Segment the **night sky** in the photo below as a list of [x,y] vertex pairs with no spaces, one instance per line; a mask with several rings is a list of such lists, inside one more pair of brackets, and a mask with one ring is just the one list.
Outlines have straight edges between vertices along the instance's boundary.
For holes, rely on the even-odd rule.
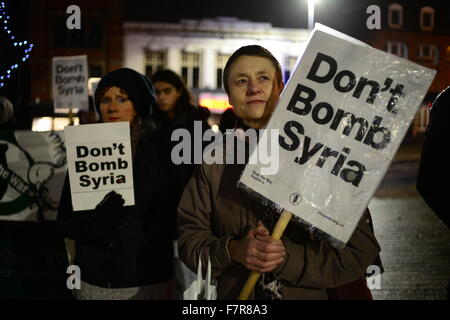
[[[300,28],[307,27],[307,0],[227,0],[223,1],[217,0],[186,0],[182,1],[164,0],[158,1],[156,6],[154,1],[129,0],[124,2],[125,9],[124,16],[125,20],[150,21],[157,21],[176,22],[184,18],[198,19],[206,17],[229,16],[259,22],[270,22],[275,27],[279,27]],[[365,8],[369,2],[373,3],[377,1],[355,0],[320,0],[316,7],[316,14],[319,21],[324,19],[331,22],[338,21],[342,18],[357,12],[361,12],[361,8]]]
[[[254,22],[270,22],[273,27],[296,28],[307,28],[307,0],[227,0],[223,1],[217,0],[186,0],[182,1],[166,0],[153,1],[137,0],[124,0],[124,21],[178,22],[182,19],[191,19],[214,18],[220,16],[233,17]],[[365,12],[367,7],[371,4],[376,4],[384,0],[319,0],[315,8],[315,22],[319,22],[358,38],[364,38],[367,34],[366,22],[367,16]]]

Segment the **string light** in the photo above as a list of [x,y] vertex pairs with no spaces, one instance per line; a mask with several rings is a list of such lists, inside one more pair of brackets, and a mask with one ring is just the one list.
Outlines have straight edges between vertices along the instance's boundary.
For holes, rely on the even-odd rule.
[[[33,44],[26,41],[19,41],[15,40],[15,36],[11,35],[11,31],[8,24],[10,17],[6,12],[6,8],[5,3],[6,2],[0,1],[0,26],[2,26],[4,31],[10,39],[14,47],[21,47],[24,51],[23,57],[20,59],[24,62],[29,59],[31,51],[33,47]],[[5,73],[0,73],[0,88],[4,87],[5,83],[6,83],[6,79],[10,79],[13,71],[18,69],[20,61],[17,63],[15,63],[8,67]],[[2,32],[2,28],[0,27],[0,32]]]

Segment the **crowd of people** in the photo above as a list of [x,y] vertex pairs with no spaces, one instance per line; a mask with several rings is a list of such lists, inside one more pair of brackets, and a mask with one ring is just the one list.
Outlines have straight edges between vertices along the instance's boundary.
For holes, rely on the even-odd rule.
[[[192,270],[196,270],[200,253],[205,267],[207,259],[211,259],[212,275],[217,281],[218,299],[236,299],[250,271],[257,271],[263,274],[251,297],[257,299],[328,299],[330,294],[326,291],[363,279],[368,266],[374,263],[381,250],[370,226],[363,217],[345,249],[335,249],[328,242],[316,239],[305,229],[292,222],[282,240],[273,240],[270,235],[277,213],[236,188],[243,165],[225,164],[195,165],[193,145],[190,155],[193,161],[177,165],[170,158],[175,142],[171,139],[173,131],[182,128],[193,134],[195,121],[199,121],[202,131],[208,129],[209,110],[193,103],[192,96],[180,76],[170,70],[159,70],[150,78],[126,68],[111,72],[102,78],[96,90],[94,102],[102,122],[126,121],[130,123],[136,205],[124,206],[120,194],[113,192],[100,199],[96,208],[87,212],[74,212],[71,203],[70,184],[67,178],[62,193],[58,215],[59,224],[65,235],[76,241],[74,263],[83,270],[81,289],[73,291],[78,299],[171,299],[179,297],[183,287],[175,284],[172,243],[177,243],[179,258]],[[283,87],[280,65],[270,52],[258,45],[241,47],[231,56],[224,70],[224,86],[234,113],[234,129],[264,128],[270,118]]]
[[[196,105],[182,78],[171,70],[159,70],[150,78],[131,69],[123,68],[109,73],[102,78],[95,91],[94,105],[102,123],[125,121],[130,122],[135,202],[134,206],[125,206],[121,194],[113,191],[106,195],[93,210],[75,212],[72,207],[69,179],[66,175],[59,205],[57,223],[64,236],[75,241],[75,264],[81,268],[81,288],[73,291],[75,299],[178,299],[185,288],[176,283],[174,243],[178,245],[178,256],[192,271],[197,270],[199,256],[204,267],[210,258],[213,278],[217,280],[217,299],[236,299],[250,272],[255,271],[262,274],[252,294],[251,299],[372,299],[364,279],[368,266],[381,263],[379,258],[380,248],[374,233],[368,208],[344,249],[337,249],[325,240],[318,239],[300,224],[290,223],[281,240],[275,240],[270,236],[280,212],[263,204],[236,187],[245,164],[197,164],[193,161],[178,165],[171,160],[171,152],[176,142],[171,139],[173,131],[181,128],[193,133],[195,122],[200,123],[202,132],[209,128],[208,119],[210,115],[208,109]],[[223,72],[223,84],[234,113],[225,116],[220,129],[237,128],[243,130],[264,128],[273,112],[284,86],[280,64],[269,51],[258,45],[240,47],[229,59]],[[2,123],[9,115],[7,106],[0,114]],[[194,157],[194,148],[189,156]]]

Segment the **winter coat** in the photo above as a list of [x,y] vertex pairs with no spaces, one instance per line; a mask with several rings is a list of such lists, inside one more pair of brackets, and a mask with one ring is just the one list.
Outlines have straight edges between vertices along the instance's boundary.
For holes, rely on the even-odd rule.
[[[168,174],[170,183],[169,202],[168,210],[172,212],[173,222],[172,234],[174,239],[176,238],[176,210],[183,191],[198,164],[202,162],[200,152],[202,153],[205,145],[202,141],[202,137],[205,130],[210,129],[207,120],[210,114],[208,109],[201,107],[196,107],[190,106],[187,111],[178,115],[175,119],[169,120],[164,115],[160,115],[158,124],[159,128],[156,138],[161,157],[161,163],[165,170]],[[175,164],[172,158],[172,149],[181,142],[171,140],[172,134],[176,129],[182,129],[187,130],[191,138],[190,143],[190,158],[188,163]],[[200,158],[196,164],[195,154]]]
[[95,210],[74,212],[72,206],[69,180],[67,176],[63,189],[58,212],[58,221],[61,229],[66,236],[75,240],[76,250],[74,263],[80,267],[82,280],[91,284],[102,287],[119,288],[134,287],[160,283],[173,278],[173,245],[170,230],[174,219],[166,209],[167,201],[166,196],[168,192],[167,176],[161,166],[157,148],[153,138],[140,139],[133,161],[133,170],[135,205],[117,208],[121,217],[113,231],[117,236],[117,241],[99,241],[98,234],[91,235],[85,227],[85,223],[89,216],[96,215]]
[[[193,270],[197,269],[198,257],[201,251],[203,267],[207,265],[207,255],[211,260],[213,277],[217,278],[218,299],[236,299],[244,285],[250,272],[242,264],[232,261],[228,249],[229,240],[243,238],[249,229],[257,227],[257,222],[267,209],[259,202],[237,187],[237,183],[245,165],[203,164],[196,169],[183,194],[178,209],[179,254],[182,261]],[[282,295],[283,299],[327,299],[326,288],[334,288],[364,277],[368,266],[372,264],[380,251],[380,247],[368,223],[362,218],[349,241],[344,249],[336,249],[327,242],[316,239],[304,228],[295,222],[290,222],[282,238],[286,251],[285,261],[272,272],[283,283]]]

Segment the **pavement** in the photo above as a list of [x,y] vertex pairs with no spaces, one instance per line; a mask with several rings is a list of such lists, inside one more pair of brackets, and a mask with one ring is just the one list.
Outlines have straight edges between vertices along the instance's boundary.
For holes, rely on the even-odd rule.
[[381,282],[380,289],[372,289],[372,294],[375,300],[448,300],[446,288],[450,280],[450,230],[434,213],[427,205],[418,193],[415,187],[423,140],[423,135],[418,137],[409,136],[399,149],[389,169],[369,205],[372,215],[376,236],[382,249],[380,254],[385,271],[381,276]]
[[442,300],[447,298],[446,287],[450,279],[450,231],[429,208],[417,193],[416,197],[400,198],[373,198],[369,205],[373,219],[375,234],[382,248],[381,257],[385,271],[381,276],[381,282],[380,289],[372,289],[373,299],[382,300]]

